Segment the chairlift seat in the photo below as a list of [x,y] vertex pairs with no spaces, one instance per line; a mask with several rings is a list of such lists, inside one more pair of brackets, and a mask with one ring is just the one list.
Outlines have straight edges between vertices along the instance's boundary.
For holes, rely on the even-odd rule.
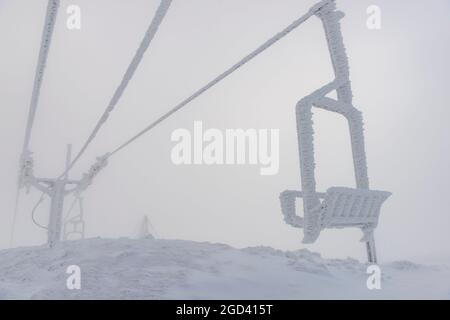
[[303,198],[303,192],[287,190],[281,193],[280,198],[283,216],[286,222],[297,227],[305,228],[303,243],[311,243],[315,241],[323,229],[330,228],[360,227],[363,231],[365,236],[360,240],[364,242],[368,241],[375,227],[377,226],[381,207],[384,202],[391,194],[390,192],[343,187],[331,187],[324,193],[316,193],[316,196],[322,199],[319,206],[311,209],[311,213],[301,217],[296,214],[296,198]]

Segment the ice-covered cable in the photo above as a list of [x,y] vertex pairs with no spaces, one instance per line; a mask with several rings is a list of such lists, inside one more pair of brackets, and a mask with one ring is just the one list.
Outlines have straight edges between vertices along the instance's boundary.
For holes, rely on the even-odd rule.
[[155,127],[160,123],[207,91],[218,83],[223,80],[257,56],[276,43],[298,27],[319,11],[324,6],[334,1],[335,0],[324,0],[314,6],[305,14],[293,22],[283,30],[272,37],[238,62],[221,74],[215,78],[193,94],[178,104],[155,121],[139,132],[134,136],[122,144],[110,153],[110,156],[118,152]]
[[84,144],[73,160],[63,173],[58,177],[60,178],[64,176],[75,164],[80,158],[94,139],[102,126],[107,120],[111,112],[113,111],[120,99],[126,89],[129,82],[132,78],[140,63],[145,53],[157,32],[157,31],[170,7],[172,0],[162,0],[154,16],[150,25],[147,30],[143,39],[140,44],[140,45],[126,71],[119,85],[113,95],[107,107],[95,126],[93,130]]
[[45,196],[45,194],[43,191],[40,198],[33,208],[31,213],[31,217],[34,224],[40,228],[44,229],[48,229],[48,228],[40,224],[35,218],[35,213],[37,209],[43,201]]
[[[28,151],[31,137],[32,130],[39,101],[40,91],[42,86],[42,82],[48,57],[50,47],[54,31],[55,24],[60,2],[59,0],[49,0],[47,5],[46,14],[43,31],[42,33],[40,47],[34,80],[27,121],[21,158],[21,172],[23,169],[22,163],[30,152]],[[20,179],[16,195],[11,229],[10,242],[10,246],[12,247],[14,240],[15,226],[17,218],[20,194]]]
[[60,2],[59,0],[49,0],[48,3],[43,33],[42,34],[40,49],[35,75],[32,94],[26,128],[23,149],[23,154],[27,151],[30,141],[32,129],[33,126],[39,99],[41,87],[48,56],[50,46]]

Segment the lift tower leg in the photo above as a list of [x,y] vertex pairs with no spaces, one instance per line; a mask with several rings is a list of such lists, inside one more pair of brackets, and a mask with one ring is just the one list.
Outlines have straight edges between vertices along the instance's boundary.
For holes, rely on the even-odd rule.
[[[64,201],[66,194],[66,188],[68,177],[68,173],[61,179],[56,179],[53,183],[50,196],[51,198],[51,203],[49,220],[48,229],[48,238],[47,242],[50,247],[53,247],[56,243],[62,239],[62,228],[63,220]],[[71,159],[71,145],[67,145],[66,164],[66,169],[70,163]]]
[[65,182],[60,180],[56,180],[53,185],[51,195],[51,201],[50,214],[48,228],[48,240],[47,242],[50,247],[53,247],[55,243],[61,240],[61,235],[62,219],[64,203],[64,198]]

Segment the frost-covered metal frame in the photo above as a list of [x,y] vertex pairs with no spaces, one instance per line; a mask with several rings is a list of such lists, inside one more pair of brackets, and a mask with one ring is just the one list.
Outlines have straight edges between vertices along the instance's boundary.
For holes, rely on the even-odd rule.
[[[349,67],[347,55],[345,49],[339,20],[345,16],[342,12],[337,11],[334,1],[330,0],[321,7],[315,14],[322,21],[335,74],[335,80],[300,100],[296,106],[296,119],[299,157],[300,161],[302,191],[284,191],[280,196],[283,214],[287,223],[295,227],[304,229],[304,243],[314,243],[324,228],[360,227],[365,235],[362,240],[366,242],[369,262],[376,262],[375,244],[373,235],[373,231],[377,225],[382,203],[390,196],[389,192],[369,190],[369,183],[364,138],[362,113],[353,106],[351,85],[349,77]],[[314,147],[313,107],[333,112],[343,116],[347,120],[349,127],[356,184],[356,188],[331,187],[324,194],[316,191]],[[296,216],[296,198],[303,198],[304,217]],[[333,91],[337,91],[337,100],[326,96]]]

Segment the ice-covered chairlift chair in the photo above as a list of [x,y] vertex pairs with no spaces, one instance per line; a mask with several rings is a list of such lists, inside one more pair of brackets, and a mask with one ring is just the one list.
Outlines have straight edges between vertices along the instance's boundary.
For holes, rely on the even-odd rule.
[[[369,263],[377,263],[374,237],[373,233],[378,223],[381,205],[390,196],[390,192],[370,190],[368,177],[364,141],[362,113],[352,105],[352,94],[349,73],[348,59],[345,50],[339,20],[345,15],[337,10],[333,0],[317,10],[316,16],[322,20],[335,74],[335,80],[299,101],[296,107],[296,117],[301,175],[301,182],[302,192],[286,190],[280,196],[282,211],[286,222],[293,226],[304,230],[304,243],[314,243],[323,229],[332,228],[358,227],[362,229],[364,235],[361,241],[366,242]],[[340,187],[331,187],[324,194],[316,191],[312,111],[312,106],[341,114],[347,119],[349,126],[356,183],[356,188]],[[296,198],[303,198],[304,217],[296,215]],[[338,99],[332,99],[326,96],[336,89]]]

